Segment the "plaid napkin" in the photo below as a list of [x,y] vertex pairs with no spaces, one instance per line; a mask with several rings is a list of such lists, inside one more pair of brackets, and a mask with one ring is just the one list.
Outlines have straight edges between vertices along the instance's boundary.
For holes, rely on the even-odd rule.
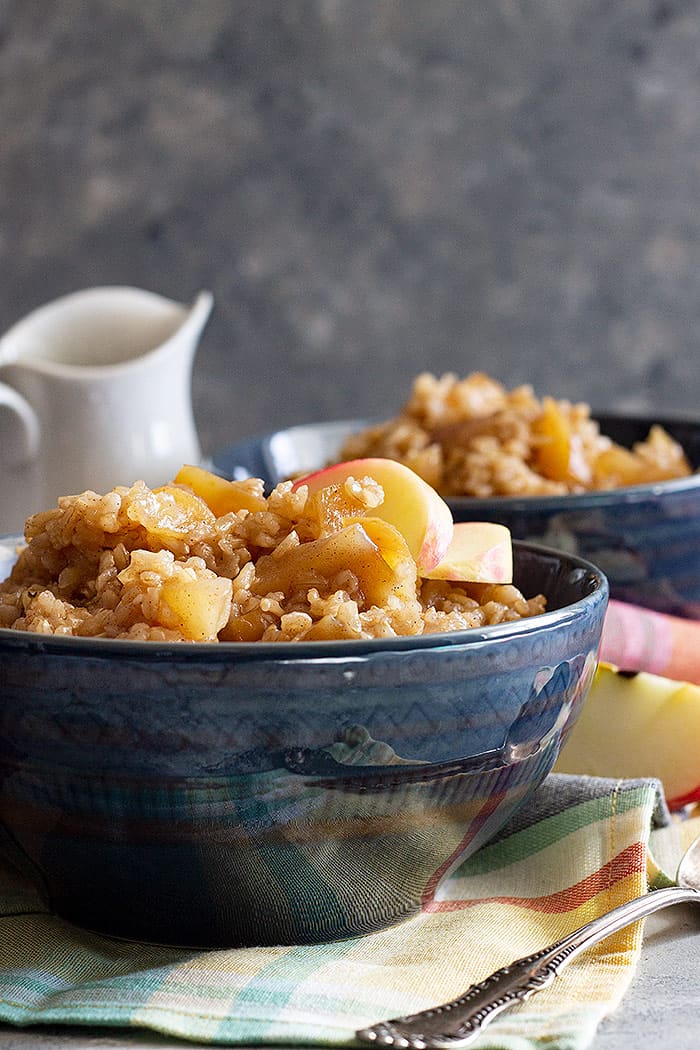
[[[443,883],[428,910],[383,932],[333,943],[197,952],[117,940],[80,930],[51,914],[29,880],[5,849],[0,865],[0,1021],[21,1026],[44,1023],[143,1027],[194,1041],[225,1045],[353,1045],[355,1029],[391,1016],[420,1010],[453,998],[500,966],[551,943],[598,914],[647,890],[650,829],[668,818],[656,780],[622,781],[550,775],[531,800],[493,842],[466,861]],[[631,981],[640,948],[641,928],[638,923],[577,958],[547,990],[502,1016],[482,1034],[480,1048],[581,1050],[591,1042],[600,1019],[614,1009]]]

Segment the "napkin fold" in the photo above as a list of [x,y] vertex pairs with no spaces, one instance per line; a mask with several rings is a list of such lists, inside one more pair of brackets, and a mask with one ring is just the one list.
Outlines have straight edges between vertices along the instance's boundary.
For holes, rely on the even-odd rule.
[[[586,778],[552,774],[495,839],[466,861],[444,882],[426,912],[370,936],[317,945],[244,948],[204,952],[122,941],[81,930],[53,915],[8,845],[0,851],[0,1021],[19,1026],[60,1023],[93,1026],[137,1026],[193,1041],[224,1045],[355,1045],[355,1030],[391,1016],[421,1010],[458,996],[471,984],[518,957],[548,945],[602,912],[647,890],[649,871],[660,876],[649,852],[651,827],[669,821],[658,782]],[[617,1006],[632,978],[642,939],[639,922],[576,958],[550,987],[502,1016],[486,1029],[477,1045],[483,1050],[528,1050],[545,1045],[551,1050],[581,1050],[590,1044],[600,1020]]]

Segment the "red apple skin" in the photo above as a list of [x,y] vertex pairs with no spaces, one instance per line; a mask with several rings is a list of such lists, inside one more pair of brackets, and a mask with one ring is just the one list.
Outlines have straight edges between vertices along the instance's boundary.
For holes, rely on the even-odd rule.
[[406,466],[394,460],[379,458],[365,458],[332,465],[295,480],[293,487],[294,492],[303,485],[308,487],[310,495],[329,485],[341,484],[351,478],[358,480],[368,476],[375,480],[384,490],[384,502],[370,511],[373,516],[381,518],[398,529],[406,541],[421,575],[433,568],[441,561],[447,551],[453,535],[454,524],[450,508],[431,486]]
[[670,809],[680,809],[687,805],[689,805],[700,801],[700,782],[691,791],[685,795],[680,796],[667,800]]

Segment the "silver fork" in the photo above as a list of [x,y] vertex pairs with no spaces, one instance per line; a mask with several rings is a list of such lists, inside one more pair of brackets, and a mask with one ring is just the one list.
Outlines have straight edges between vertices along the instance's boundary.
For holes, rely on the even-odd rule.
[[403,1050],[460,1050],[477,1039],[485,1026],[506,1009],[526,999],[552,982],[562,968],[583,951],[635,921],[672,904],[687,902],[700,903],[700,836],[687,849],[678,869],[677,885],[656,890],[625,903],[586,924],[553,945],[518,960],[492,974],[484,980],[471,986],[463,995],[449,1002],[421,1012],[380,1022],[356,1031],[359,1041],[383,1047],[394,1047]]

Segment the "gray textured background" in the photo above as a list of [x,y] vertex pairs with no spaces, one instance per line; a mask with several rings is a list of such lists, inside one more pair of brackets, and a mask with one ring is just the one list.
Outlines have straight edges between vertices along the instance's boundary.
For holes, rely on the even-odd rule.
[[99,283],[132,283],[184,300],[208,286],[217,302],[194,367],[195,410],[206,452],[273,423],[394,413],[418,370],[487,370],[510,384],[532,381],[539,392],[589,400],[595,405],[697,413],[700,378],[697,347],[700,295],[700,0],[202,0],[0,0],[0,329],[55,295]]

